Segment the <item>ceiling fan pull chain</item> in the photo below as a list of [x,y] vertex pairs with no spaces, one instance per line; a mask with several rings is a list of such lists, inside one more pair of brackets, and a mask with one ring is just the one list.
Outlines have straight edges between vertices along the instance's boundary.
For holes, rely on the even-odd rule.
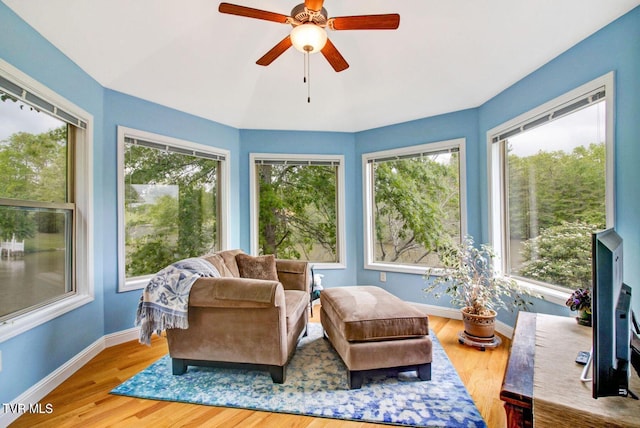
[[307,72],[308,62],[308,52],[304,52],[306,53],[303,56],[303,71],[304,69],[303,83],[307,83],[307,78],[308,70]]
[[310,103],[310,67],[309,56],[309,52],[308,50],[305,54],[306,60],[306,75],[307,75],[306,79],[307,83],[308,95],[307,102]]

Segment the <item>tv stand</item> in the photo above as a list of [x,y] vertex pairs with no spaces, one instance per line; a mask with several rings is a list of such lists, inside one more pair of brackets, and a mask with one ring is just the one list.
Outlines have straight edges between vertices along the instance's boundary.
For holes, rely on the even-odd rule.
[[[591,349],[591,328],[578,325],[574,318],[554,316],[520,311],[514,331],[509,358],[500,394],[500,398],[504,401],[508,428],[517,427],[551,426],[555,428],[580,426],[601,427],[640,427],[640,401],[624,397],[608,397],[592,399],[592,384],[579,381],[583,366],[575,363],[575,357],[579,351]],[[636,373],[632,373],[628,389],[640,391],[640,378]]]

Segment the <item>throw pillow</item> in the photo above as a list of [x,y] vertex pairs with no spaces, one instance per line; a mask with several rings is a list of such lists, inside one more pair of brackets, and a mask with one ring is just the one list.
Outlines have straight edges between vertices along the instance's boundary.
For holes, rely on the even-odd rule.
[[248,278],[270,280],[278,281],[275,257],[274,255],[252,256],[245,254],[236,254],[236,260],[241,278]]

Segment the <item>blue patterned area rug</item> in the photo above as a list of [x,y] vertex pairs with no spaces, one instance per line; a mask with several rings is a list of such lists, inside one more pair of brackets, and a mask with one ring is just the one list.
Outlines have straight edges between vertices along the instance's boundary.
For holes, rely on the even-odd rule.
[[281,385],[273,383],[268,372],[190,366],[184,375],[172,376],[170,357],[167,355],[116,388],[110,393],[140,398],[239,408],[377,423],[426,427],[487,427],[438,340],[432,332],[433,348],[432,381],[420,381],[415,372],[402,373],[398,376],[376,375],[366,376],[361,390],[349,390],[346,369],[339,356],[322,336],[322,326],[317,323],[309,323],[309,336],[300,339],[298,348],[287,369],[286,382]]

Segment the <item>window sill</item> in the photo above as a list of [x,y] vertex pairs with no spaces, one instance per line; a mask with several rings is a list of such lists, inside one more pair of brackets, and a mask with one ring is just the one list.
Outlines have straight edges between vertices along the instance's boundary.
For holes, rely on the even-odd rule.
[[547,287],[520,279],[515,279],[521,286],[529,290],[533,294],[538,295],[545,301],[559,305],[564,306],[571,293],[568,291],[559,290]]
[[139,290],[145,288],[149,281],[154,275],[149,275],[145,276],[137,277],[128,279],[123,283],[121,283],[118,289],[118,292],[125,292]]
[[428,267],[422,266],[400,265],[396,264],[380,263],[369,263],[365,265],[365,270],[370,270],[390,272],[405,273],[417,275],[424,275],[427,271]]
[[312,268],[315,270],[329,270],[346,269],[346,265],[342,263],[328,263],[314,262],[308,261],[309,265],[314,267]]
[[[565,304],[570,295],[570,291],[559,290],[544,286],[521,279],[514,279],[523,287],[529,290],[532,294],[540,296],[542,300],[565,307]],[[370,263],[364,266],[366,270],[371,270],[404,273],[419,275],[425,275],[428,268],[420,266],[420,267],[415,266],[375,263]]]
[[21,316],[6,321],[0,324],[0,343],[23,333],[62,315],[93,301],[94,297],[91,295],[86,294],[84,295],[77,295],[63,299],[37,310],[32,311]]

